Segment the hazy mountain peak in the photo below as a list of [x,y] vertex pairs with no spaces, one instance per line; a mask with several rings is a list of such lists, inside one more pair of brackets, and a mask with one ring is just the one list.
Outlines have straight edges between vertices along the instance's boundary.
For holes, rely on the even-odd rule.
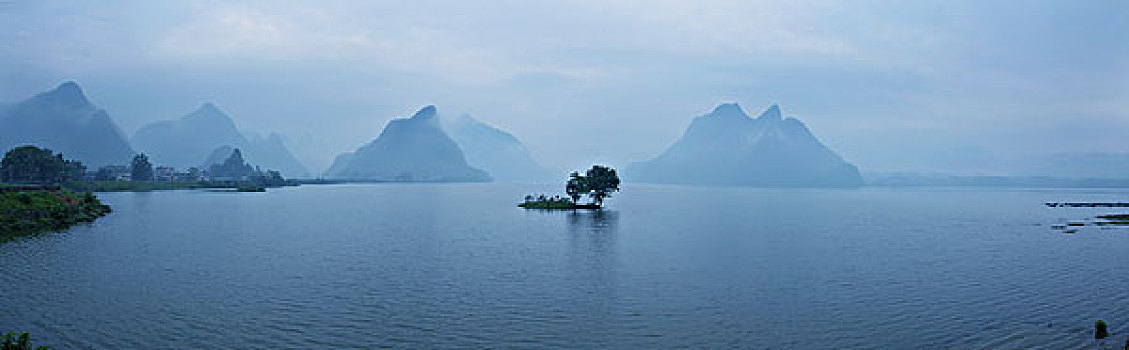
[[30,144],[60,152],[83,162],[90,167],[127,162],[133,151],[108,113],[91,104],[80,87],[71,80],[61,84],[54,89],[40,93],[6,108],[0,121],[0,148],[5,150],[15,146]]
[[194,111],[184,116],[184,119],[216,119],[231,120],[230,116],[229,116],[212,103],[208,102],[201,105]]
[[53,90],[52,93],[61,93],[74,94],[78,96],[82,96],[83,92],[80,86],[74,81],[65,81]]
[[533,160],[524,145],[517,137],[505,131],[475,119],[468,114],[464,113],[454,120],[449,120],[441,118],[443,126],[451,138],[457,143],[464,154],[469,165],[486,171],[497,180],[509,181],[520,180],[537,180],[551,177],[547,171]]
[[826,147],[796,118],[783,119],[778,106],[774,105],[763,112],[756,121],[731,117],[718,118],[713,115],[734,116],[741,111],[734,103],[718,106],[710,115],[695,119],[681,138],[667,150],[652,160],[635,164],[623,171],[637,181],[662,183],[780,187],[855,187],[863,184],[857,168]]
[[219,110],[217,106],[210,102],[204,102],[197,110],[198,112],[211,113],[221,113],[222,115],[222,111]]
[[326,174],[331,178],[346,179],[392,181],[490,181],[491,177],[481,170],[469,166],[461,148],[441,129],[435,106],[426,106],[409,118],[391,120],[374,141],[360,148],[350,156],[340,157]]
[[212,163],[223,161],[231,152],[222,147],[240,148],[243,153],[256,164],[268,169],[277,170],[287,177],[303,177],[308,175],[307,170],[296,160],[279,135],[273,134],[263,137],[256,136],[249,138],[239,131],[233,118],[221,110],[214,103],[203,103],[198,108],[176,120],[160,121],[151,123],[140,128],[134,136],[133,141],[138,148],[148,153],[157,164],[168,165],[181,168],[199,165],[198,161],[202,155],[208,155],[205,168]]
[[760,120],[773,120],[778,121],[783,119],[780,109],[777,104],[773,104],[760,115],[757,119]]
[[89,101],[86,97],[83,91],[79,85],[73,81],[66,81],[54,89],[40,94],[39,99],[52,104],[64,106],[72,108],[78,108],[87,107],[91,105]]
[[437,114],[437,108],[433,105],[429,105],[424,107],[414,114],[410,119],[430,119],[434,118]]
[[714,110],[709,113],[709,116],[728,118],[748,118],[748,116],[743,110],[737,103],[725,103],[717,106]]
[[233,154],[233,150],[237,149],[229,145],[222,145],[210,152],[201,165],[201,169],[209,169],[212,165],[221,164]]

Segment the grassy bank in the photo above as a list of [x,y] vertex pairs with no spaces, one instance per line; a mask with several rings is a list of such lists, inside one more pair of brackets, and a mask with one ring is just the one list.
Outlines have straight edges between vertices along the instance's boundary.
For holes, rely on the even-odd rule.
[[110,212],[110,207],[100,202],[97,197],[89,193],[78,193],[63,189],[65,190],[43,191],[0,192],[0,241],[8,240],[15,237],[42,232],[66,229],[79,223],[90,222]]
[[566,201],[531,201],[518,204],[518,207],[529,209],[565,210],[584,209],[600,209],[600,206],[595,204],[577,204]]

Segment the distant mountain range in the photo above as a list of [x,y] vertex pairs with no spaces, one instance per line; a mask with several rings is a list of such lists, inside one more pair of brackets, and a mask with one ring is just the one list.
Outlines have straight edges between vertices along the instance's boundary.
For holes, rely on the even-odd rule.
[[633,181],[657,183],[770,187],[857,187],[864,184],[858,169],[821,143],[802,122],[794,118],[783,118],[778,106],[772,105],[757,118],[751,118],[736,104],[721,104],[708,114],[695,118],[680,139],[654,160],[634,164],[623,171],[624,177]]
[[0,149],[6,151],[17,146],[29,144],[63,153],[66,157],[79,160],[91,168],[114,164],[126,164],[135,153],[114,121],[107,112],[91,104],[78,84],[71,82],[65,82],[53,90],[38,94],[26,100],[0,108]]
[[145,152],[157,164],[173,166],[179,168],[185,168],[203,165],[205,157],[217,148],[223,146],[236,147],[245,145],[247,141],[238,130],[231,119],[211,103],[207,103],[177,120],[168,120],[153,122],[139,128],[131,139],[141,152]]
[[552,174],[533,159],[524,145],[518,138],[507,132],[478,121],[466,114],[452,120],[448,118],[441,118],[443,127],[463,152],[469,165],[486,171],[497,181],[515,181],[544,180],[552,178]]
[[375,140],[353,152],[339,156],[327,172],[325,176],[332,179],[386,181],[440,181],[469,182],[490,181],[491,177],[485,171],[469,166],[461,148],[442,130],[435,106],[428,106],[421,109],[410,118],[391,120]]
[[217,162],[212,157],[218,150],[226,148],[223,159],[217,161],[222,162],[230,152],[230,148],[238,148],[243,150],[248,161],[264,168],[278,170],[286,177],[309,177],[309,172],[294,158],[278,134],[272,134],[266,137],[257,137],[247,138],[239,131],[231,117],[211,103],[205,103],[194,111],[176,120],[169,120],[154,122],[141,127],[131,139],[139,151],[147,153],[155,163],[179,168],[198,167],[205,169]]
[[[128,141],[108,112],[92,104],[77,83],[65,82],[53,89],[11,104],[0,104],[0,151],[29,144],[54,150],[86,164],[89,168],[127,164],[135,152],[147,153],[154,165],[207,168],[223,161],[238,148],[249,163],[280,171],[285,177],[306,177],[311,175],[290,150],[284,137],[274,132],[265,136],[243,134],[230,116],[209,102],[178,119],[154,122],[141,127]],[[721,104],[707,114],[695,118],[677,141],[655,159],[630,165],[619,172],[628,182],[771,187],[856,187],[864,184],[857,168],[820,142],[804,124],[795,118],[785,118],[775,104],[753,119],[737,104]],[[425,107],[410,118],[391,120],[376,139],[353,152],[341,154],[323,175],[330,179],[396,181],[535,181],[552,179],[555,175],[533,159],[524,144],[512,134],[463,114],[456,118],[442,118],[434,106]],[[1113,180],[1129,178],[1129,153],[1065,154],[988,159],[992,168],[968,176],[894,173],[867,176],[868,183],[881,186],[944,185],[988,186],[1093,186],[1122,184]]]

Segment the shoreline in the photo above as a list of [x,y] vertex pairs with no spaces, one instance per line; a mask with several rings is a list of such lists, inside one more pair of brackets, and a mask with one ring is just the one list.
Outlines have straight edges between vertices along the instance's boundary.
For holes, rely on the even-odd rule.
[[45,232],[62,231],[78,224],[91,222],[112,212],[110,206],[104,204],[92,193],[79,193],[64,189],[43,189],[41,190],[15,191],[0,193],[0,225],[0,242],[8,241],[16,238]]
[[141,192],[183,190],[231,189],[236,190],[250,186],[256,186],[264,189],[292,186],[301,186],[297,181],[288,181],[282,184],[259,185],[236,181],[110,181],[63,182],[62,187],[75,192]]

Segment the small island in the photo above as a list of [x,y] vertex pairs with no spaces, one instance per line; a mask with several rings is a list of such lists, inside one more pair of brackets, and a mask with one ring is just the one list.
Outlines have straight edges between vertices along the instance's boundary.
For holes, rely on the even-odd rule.
[[1129,214],[1108,214],[1095,217],[1103,220],[1095,223],[1100,226],[1108,225],[1125,226],[1129,226]]
[[[614,169],[600,165],[595,165],[582,176],[577,172],[572,172],[565,186],[567,197],[539,195],[527,195],[522,203],[518,203],[518,207],[529,209],[554,210],[571,210],[584,209],[601,210],[605,198],[611,197],[612,193],[619,191],[620,180]],[[580,197],[587,195],[590,199],[589,203],[579,203]]]

